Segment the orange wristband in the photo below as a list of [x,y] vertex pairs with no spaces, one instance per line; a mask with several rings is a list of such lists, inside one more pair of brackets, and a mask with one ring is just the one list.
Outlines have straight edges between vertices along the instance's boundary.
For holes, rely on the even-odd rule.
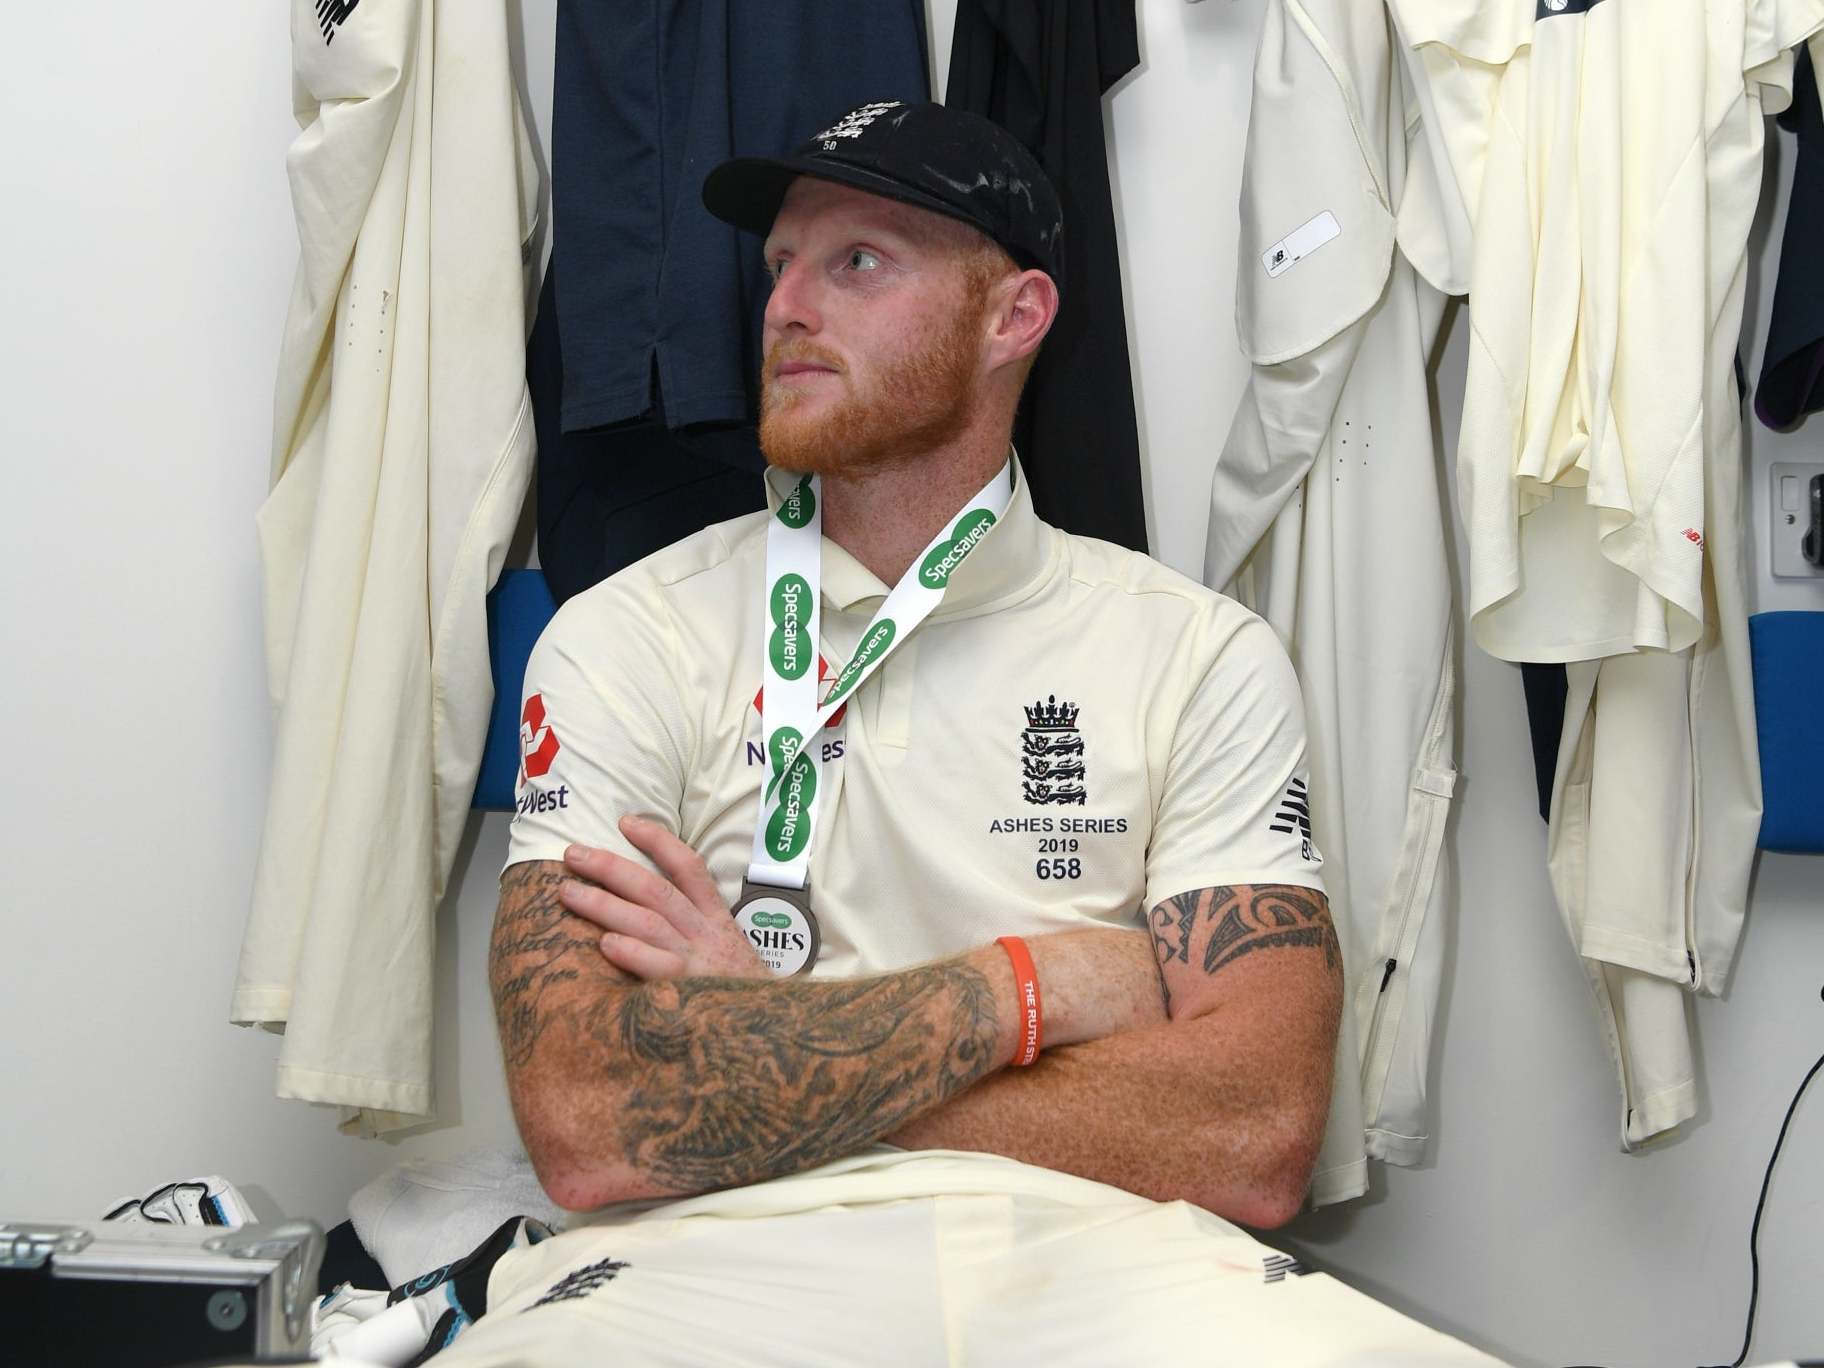
[[1042,1006],[1035,966],[1028,948],[1021,937],[1005,936],[996,939],[1010,959],[1016,980],[1016,996],[1018,1004],[1019,1034],[1012,1064],[1018,1066],[1031,1065],[1038,1057],[1042,1043]]

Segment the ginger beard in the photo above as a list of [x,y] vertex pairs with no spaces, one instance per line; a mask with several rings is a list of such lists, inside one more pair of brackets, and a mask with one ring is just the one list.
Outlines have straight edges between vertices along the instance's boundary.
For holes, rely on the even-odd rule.
[[[808,339],[776,342],[764,360],[759,438],[768,463],[792,473],[843,475],[906,461],[956,438],[969,424],[977,398],[974,370],[983,285],[971,272],[955,312],[897,356],[869,360],[867,379],[858,382],[853,370]],[[834,368],[844,392],[833,400],[799,392],[775,378],[778,365],[790,361],[805,361]]]

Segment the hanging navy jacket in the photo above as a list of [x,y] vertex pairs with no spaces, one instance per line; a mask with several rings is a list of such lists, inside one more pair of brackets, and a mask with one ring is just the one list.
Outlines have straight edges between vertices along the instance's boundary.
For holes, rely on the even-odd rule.
[[1139,62],[1134,0],[959,0],[945,103],[995,119],[1033,152],[1055,184],[1064,207],[1065,272],[1060,312],[1033,368],[1016,422],[1015,439],[1039,517],[1067,531],[1147,551],[1137,428],[1102,110],[1103,95]]

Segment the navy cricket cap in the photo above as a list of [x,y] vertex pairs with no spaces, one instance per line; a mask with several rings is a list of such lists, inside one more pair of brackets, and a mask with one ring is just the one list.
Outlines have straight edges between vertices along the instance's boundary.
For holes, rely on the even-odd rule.
[[923,208],[973,226],[1005,250],[1022,266],[1043,269],[1061,289],[1063,278],[1063,214],[1055,189],[1035,158],[1010,133],[986,118],[935,103],[888,102],[863,105],[781,158],[734,158],[715,167],[705,179],[701,198],[714,217],[761,236],[769,232],[792,180],[808,175]]

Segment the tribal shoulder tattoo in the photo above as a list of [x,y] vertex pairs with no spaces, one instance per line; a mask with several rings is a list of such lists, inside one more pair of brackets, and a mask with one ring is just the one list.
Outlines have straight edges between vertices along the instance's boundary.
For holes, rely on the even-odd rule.
[[679,1192],[695,1192],[795,1172],[856,1151],[981,1079],[994,1065],[999,1026],[990,982],[983,974],[954,961],[864,980],[765,980],[700,978],[640,983],[617,971],[600,955],[595,930],[559,905],[556,888],[567,876],[560,866],[527,864],[508,869],[493,937],[490,974],[508,1072],[601,1115],[603,1141],[624,1161]]
[[1340,980],[1342,969],[1340,948],[1324,896],[1311,889],[1290,885],[1214,886],[1178,894],[1154,907],[1149,925],[1162,975],[1173,962],[1198,966],[1210,977],[1245,956],[1266,949],[1301,948],[1322,953],[1326,973]]

